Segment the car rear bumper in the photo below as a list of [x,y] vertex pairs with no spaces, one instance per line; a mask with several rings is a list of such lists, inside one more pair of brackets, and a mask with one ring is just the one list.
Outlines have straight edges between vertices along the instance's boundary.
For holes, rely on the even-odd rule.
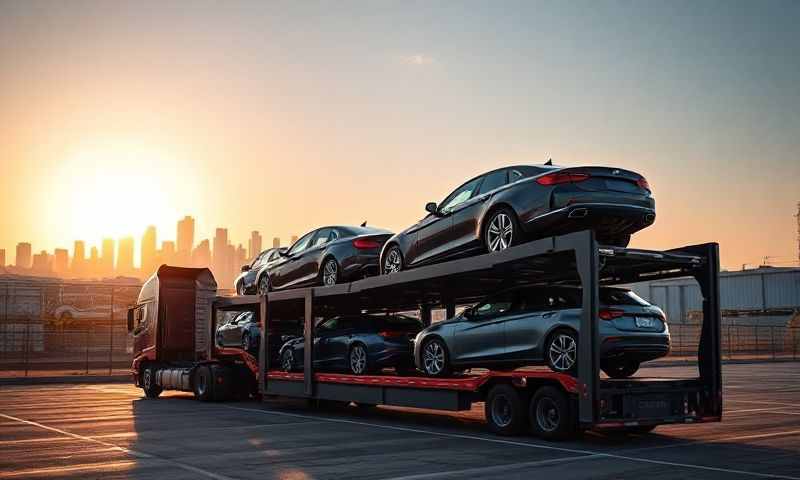
[[540,235],[560,234],[579,229],[590,228],[596,231],[598,235],[614,235],[631,234],[652,224],[655,220],[655,210],[651,208],[633,205],[606,203],[578,203],[556,209],[527,221],[523,227],[526,233]]
[[668,335],[636,335],[634,336],[609,336],[603,339],[601,346],[601,357],[602,361],[628,361],[643,362],[660,358],[667,355],[670,350],[670,339]]

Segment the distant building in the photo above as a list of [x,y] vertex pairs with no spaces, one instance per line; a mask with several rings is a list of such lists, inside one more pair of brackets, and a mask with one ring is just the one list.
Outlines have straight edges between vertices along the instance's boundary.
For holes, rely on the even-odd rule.
[[87,270],[88,276],[92,277],[96,277],[99,269],[100,262],[99,255],[97,247],[92,246],[90,250],[90,256],[88,262],[88,266]]
[[205,239],[198,244],[194,249],[192,255],[192,264],[194,267],[207,268],[211,267],[211,253],[210,244],[209,240]]
[[30,269],[32,265],[32,248],[30,243],[25,242],[17,243],[16,250],[16,260],[15,264],[17,268]]
[[213,242],[212,260],[211,269],[217,279],[218,284],[223,284],[221,280],[227,276],[227,273],[230,269],[230,263],[232,262],[232,258],[229,254],[228,247],[228,231],[224,228],[216,228],[215,235]]
[[273,238],[273,242],[272,244],[273,248],[277,248],[280,247],[280,239],[279,237],[275,237]]
[[170,265],[176,265],[176,253],[175,242],[171,241],[163,241],[161,250],[160,255],[160,263]]
[[135,274],[134,265],[134,237],[126,237],[119,239],[118,243],[117,274],[124,276],[131,276]]
[[290,245],[292,245],[298,240],[298,236],[296,235],[292,235],[290,241]]
[[32,269],[33,273],[41,275],[47,275],[52,273],[52,261],[51,256],[44,250],[37,254],[32,255]]
[[5,249],[0,249],[0,268],[5,267],[6,263],[6,253]]
[[157,235],[155,226],[148,226],[142,238],[141,247],[141,268],[143,277],[149,277],[159,266],[157,260]]
[[114,240],[110,238],[104,238],[102,241],[100,263],[100,272],[102,276],[112,276],[114,272],[114,249],[115,247]]
[[248,243],[248,251],[249,253],[248,258],[252,260],[261,252],[262,248],[262,237],[258,231],[252,231],[251,236]]
[[190,266],[192,250],[194,243],[195,220],[190,216],[185,216],[182,220],[178,221],[177,228],[177,245],[176,256],[173,262],[178,265],[183,266]]
[[[786,267],[767,267],[748,270],[720,273],[720,306],[723,316],[723,323],[730,324],[786,325],[796,312],[800,312],[800,268]],[[669,321],[673,323],[692,323],[702,309],[702,295],[695,279],[684,277],[631,284],[632,289],[640,296],[662,308],[665,312]]]
[[85,243],[80,240],[75,240],[74,245],[73,256],[71,268],[73,276],[80,277],[86,274],[86,264]]
[[244,265],[248,263],[248,257],[247,252],[241,244],[239,244],[236,250],[235,255],[235,259],[232,273],[234,273]]
[[61,276],[66,276],[69,271],[69,254],[67,249],[58,249],[58,248],[54,250],[53,267],[53,271],[57,274]]

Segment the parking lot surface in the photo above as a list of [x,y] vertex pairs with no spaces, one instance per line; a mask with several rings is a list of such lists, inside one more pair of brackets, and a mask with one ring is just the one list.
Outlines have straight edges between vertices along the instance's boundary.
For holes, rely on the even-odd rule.
[[[310,408],[302,401],[274,400],[264,402],[199,403],[186,393],[167,393],[157,400],[143,399],[140,390],[126,384],[0,386],[0,478],[21,478],[260,479],[323,479],[556,478],[563,480],[586,478],[726,478],[779,478],[800,480],[800,363],[761,363],[724,366],[725,410],[723,423],[663,426],[648,435],[608,435],[589,432],[577,441],[552,443],[529,436],[498,437],[485,432],[480,403],[469,412],[443,413],[382,407],[370,410],[347,407],[328,409]],[[638,376],[690,376],[697,370],[693,367],[644,368]]]

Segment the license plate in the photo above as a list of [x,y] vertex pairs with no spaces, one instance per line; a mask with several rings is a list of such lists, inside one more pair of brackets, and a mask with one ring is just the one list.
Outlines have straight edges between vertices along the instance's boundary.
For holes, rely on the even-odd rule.
[[671,403],[667,398],[661,397],[646,397],[643,399],[639,399],[637,403],[638,415],[642,417],[663,417],[671,415]]
[[636,327],[641,328],[653,328],[654,326],[654,322],[652,318],[642,317],[635,317],[635,323]]

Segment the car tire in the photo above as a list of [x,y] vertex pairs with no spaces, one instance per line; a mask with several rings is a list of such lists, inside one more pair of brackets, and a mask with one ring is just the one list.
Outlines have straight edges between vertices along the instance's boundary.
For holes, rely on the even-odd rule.
[[445,343],[440,338],[434,338],[425,342],[422,349],[421,356],[421,365],[423,373],[428,376],[435,377],[441,377],[449,375],[452,371],[452,367],[450,363],[449,354]]
[[214,383],[212,379],[212,373],[210,368],[206,365],[201,365],[195,369],[193,377],[193,390],[195,398],[206,403],[214,400]]
[[501,208],[491,212],[484,221],[482,242],[487,252],[498,252],[506,249],[521,242],[523,234],[516,217],[515,213],[509,208]]
[[528,413],[527,403],[520,391],[508,384],[498,384],[491,388],[487,396],[485,403],[485,416],[489,430],[498,435],[514,435],[520,433],[527,423]]
[[341,275],[339,265],[335,258],[331,258],[326,259],[320,272],[321,278],[321,282],[322,286],[331,286],[339,283]]
[[366,346],[361,343],[354,343],[351,347],[348,354],[348,368],[350,373],[356,375],[363,375],[369,373],[371,367],[369,363],[368,351]]
[[562,329],[558,329],[550,335],[546,343],[544,352],[545,360],[549,368],[555,372],[576,375],[578,366],[578,338],[577,333],[572,330]]
[[281,369],[286,372],[289,373],[295,370],[296,366],[294,356],[294,352],[292,348],[286,348],[281,354]]
[[603,372],[609,377],[615,379],[624,379],[633,376],[638,370],[640,366],[640,362],[630,361],[618,362],[609,364],[602,367]]
[[157,368],[153,366],[145,366],[142,372],[141,387],[146,397],[152,399],[158,398],[163,390],[156,382],[156,374]]
[[403,270],[403,256],[400,247],[396,245],[392,245],[387,251],[381,263],[381,274],[389,274],[398,272]]
[[543,386],[536,391],[529,403],[529,417],[532,431],[536,436],[548,440],[565,440],[578,434],[577,419],[566,394],[559,388],[552,386]]
[[270,290],[269,277],[265,274],[259,278],[257,286],[257,294],[261,296],[266,295]]

